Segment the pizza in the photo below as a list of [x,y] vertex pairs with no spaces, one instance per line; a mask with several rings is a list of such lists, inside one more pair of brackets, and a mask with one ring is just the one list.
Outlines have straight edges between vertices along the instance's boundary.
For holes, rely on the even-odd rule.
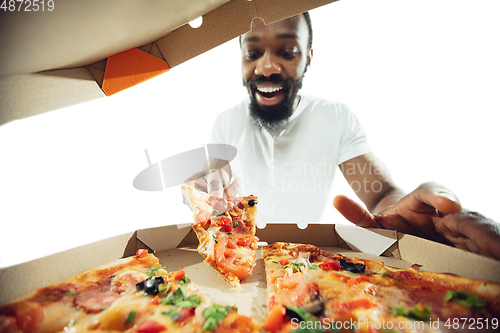
[[268,314],[264,327],[269,332],[287,331],[289,329],[305,329],[309,332],[408,332],[412,331],[431,332],[438,331],[444,327],[454,329],[471,327],[478,331],[480,322],[484,329],[498,329],[500,314],[500,285],[492,282],[483,281],[447,274],[419,271],[418,266],[413,266],[406,270],[389,267],[380,262],[328,253],[312,245],[284,243],[275,243],[263,248],[267,286],[268,306]]
[[209,265],[238,290],[240,289],[240,281],[250,275],[255,264],[258,238],[255,236],[256,226],[255,219],[258,201],[256,196],[235,197],[231,196],[220,198],[211,196],[188,185],[183,185],[182,190],[185,200],[193,211],[194,224],[192,227],[199,241],[198,252],[205,258],[205,262]]
[[234,330],[244,332],[258,332],[261,328],[250,318],[239,314],[234,306],[226,306],[213,302],[207,297],[199,293],[196,288],[186,276],[184,269],[168,272],[160,266],[158,259],[146,250],[139,250],[135,256],[114,261],[105,265],[82,272],[63,281],[37,290],[10,303],[0,306],[0,332],[10,333],[19,332],[30,333],[63,332],[129,332],[146,333],[175,332],[226,332]]

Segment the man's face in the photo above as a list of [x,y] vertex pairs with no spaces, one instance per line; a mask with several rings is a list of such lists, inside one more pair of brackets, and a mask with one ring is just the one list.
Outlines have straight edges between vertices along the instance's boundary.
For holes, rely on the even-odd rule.
[[308,37],[308,31],[307,24],[302,14],[294,17],[265,26],[261,20],[254,21],[251,31],[243,35],[241,39],[242,65],[242,71],[243,83],[246,87],[250,96],[251,102],[250,108],[251,114],[266,126],[272,128],[285,121],[291,116],[296,106],[298,91],[301,87],[303,76],[312,56],[312,51],[307,49]]

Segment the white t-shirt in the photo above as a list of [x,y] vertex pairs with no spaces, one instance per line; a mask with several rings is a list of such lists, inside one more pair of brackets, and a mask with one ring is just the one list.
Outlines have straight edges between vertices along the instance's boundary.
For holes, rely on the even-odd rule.
[[215,120],[211,142],[229,144],[237,148],[237,157],[230,163],[234,176],[240,176],[244,180],[239,191],[240,196],[252,194],[259,197],[258,212],[258,224],[270,222],[319,222],[325,206],[329,200],[333,179],[339,164],[357,156],[370,152],[363,129],[355,116],[344,104],[330,102],[302,95],[299,105],[289,120],[284,130],[279,133],[272,133],[256,125],[249,113],[249,99],[222,113]]

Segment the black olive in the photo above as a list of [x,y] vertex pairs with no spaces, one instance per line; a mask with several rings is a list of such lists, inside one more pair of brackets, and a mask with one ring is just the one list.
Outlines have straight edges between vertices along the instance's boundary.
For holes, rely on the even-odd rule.
[[145,280],[144,281],[138,282],[136,285],[136,289],[140,291],[140,290],[144,290]]
[[145,292],[149,294],[156,295],[159,293],[159,285],[165,282],[161,276],[156,276],[158,277],[151,277],[136,284],[136,289],[140,291],[144,290]]
[[251,200],[248,200],[248,205],[252,207],[256,204],[258,203],[258,201],[253,199],[249,199]]
[[365,271],[366,265],[360,263],[356,263],[348,262],[343,259],[341,259],[340,262],[341,268],[347,271],[349,271],[353,273],[362,273]]
[[163,283],[164,282],[162,277],[158,276],[159,277],[152,277],[148,278],[145,282],[144,289],[145,292],[152,295],[157,295],[159,292],[159,285]]

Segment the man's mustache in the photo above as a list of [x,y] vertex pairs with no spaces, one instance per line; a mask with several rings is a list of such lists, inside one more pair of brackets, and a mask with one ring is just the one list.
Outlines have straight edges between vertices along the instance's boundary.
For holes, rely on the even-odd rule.
[[275,84],[280,84],[284,86],[287,85],[287,82],[281,75],[277,74],[272,74],[272,75],[268,77],[261,75],[257,76],[248,82],[249,86],[253,88],[254,88],[259,84],[267,82]]

